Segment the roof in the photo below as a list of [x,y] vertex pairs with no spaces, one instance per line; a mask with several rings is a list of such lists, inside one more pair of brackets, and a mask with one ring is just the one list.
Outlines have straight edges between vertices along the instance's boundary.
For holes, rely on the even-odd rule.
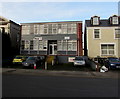
[[18,24],[13,21],[6,18],[2,16],[0,16],[0,24],[3,25],[7,25],[8,23],[12,23],[16,25],[20,25]]
[[21,25],[28,24],[46,24],[59,23],[82,23],[82,21],[61,21],[57,22],[40,22],[36,23],[38,22],[34,23],[36,22],[30,23],[20,23]]
[[107,27],[116,26],[120,26],[120,24],[116,25],[111,25],[109,21],[110,20],[102,19],[104,20],[100,20],[100,25],[96,26],[91,24],[91,20],[85,20],[86,27]]

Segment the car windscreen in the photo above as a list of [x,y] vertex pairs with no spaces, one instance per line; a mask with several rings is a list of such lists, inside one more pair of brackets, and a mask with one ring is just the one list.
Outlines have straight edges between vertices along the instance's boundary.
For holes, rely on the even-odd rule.
[[120,60],[118,59],[111,59],[110,62],[120,62]]
[[27,60],[35,60],[35,57],[28,57]]
[[80,57],[76,57],[75,60],[84,60],[84,59]]
[[15,57],[15,59],[21,59],[23,57]]

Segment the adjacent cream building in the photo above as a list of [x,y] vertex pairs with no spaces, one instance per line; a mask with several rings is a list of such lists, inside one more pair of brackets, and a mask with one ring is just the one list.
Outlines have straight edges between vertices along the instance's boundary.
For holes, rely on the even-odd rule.
[[90,20],[86,20],[85,23],[85,33],[84,38],[85,36],[84,41],[85,39],[84,43],[84,47],[85,51],[84,54],[92,58],[99,57],[97,56],[102,57],[120,57],[120,17],[116,15],[111,16],[109,19],[100,19],[100,17],[96,16],[91,17],[91,19]]

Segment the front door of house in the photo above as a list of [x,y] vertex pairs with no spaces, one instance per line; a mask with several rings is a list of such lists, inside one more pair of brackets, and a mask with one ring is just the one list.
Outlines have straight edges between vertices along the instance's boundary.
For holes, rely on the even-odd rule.
[[57,44],[56,44],[52,43],[54,44],[49,44],[49,54],[52,55],[56,55],[57,53]]

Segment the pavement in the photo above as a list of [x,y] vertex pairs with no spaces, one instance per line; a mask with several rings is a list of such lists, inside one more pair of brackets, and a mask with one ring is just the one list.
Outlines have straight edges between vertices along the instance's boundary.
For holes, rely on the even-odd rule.
[[48,76],[63,76],[78,77],[82,77],[97,78],[113,78],[117,79],[115,78],[120,78],[120,71],[110,71],[106,72],[92,71],[62,71],[48,70],[34,69],[23,69],[9,68],[0,68],[0,73],[5,74],[13,74],[28,75],[32,75],[43,76],[47,75]]

